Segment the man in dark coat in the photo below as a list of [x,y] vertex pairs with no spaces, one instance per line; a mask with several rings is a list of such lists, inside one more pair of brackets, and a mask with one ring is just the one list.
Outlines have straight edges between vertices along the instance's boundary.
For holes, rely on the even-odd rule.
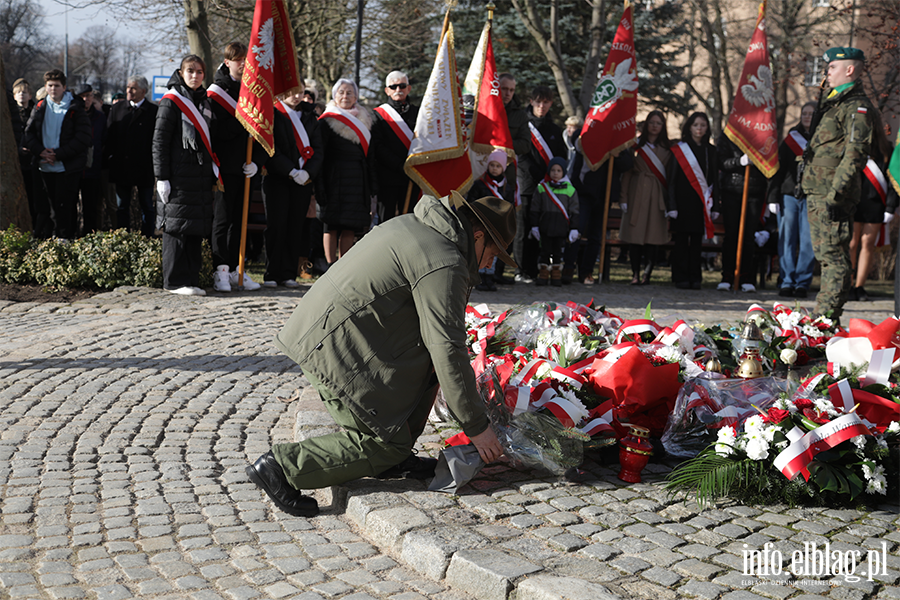
[[83,223],[82,234],[87,234],[96,231],[100,206],[103,196],[101,185],[101,174],[103,150],[107,133],[107,118],[97,104],[102,105],[96,98],[97,94],[89,84],[84,84],[77,90],[77,94],[84,102],[86,112],[91,122],[92,134],[92,144],[88,164],[83,172],[79,185],[81,196],[82,215]]
[[34,161],[31,153],[23,144],[25,127],[35,106],[30,85],[25,79],[21,78],[14,82],[12,89],[12,96],[14,100],[10,105],[14,127],[14,131],[19,157],[19,162],[28,202],[34,236],[41,238],[48,237],[50,233],[39,234],[38,227],[38,221],[49,224],[49,205],[45,196],[40,192],[41,184],[35,185],[35,180],[39,178],[39,174],[33,166]]
[[375,158],[378,167],[379,187],[378,199],[379,209],[379,221],[384,222],[404,210],[409,189],[409,213],[419,197],[419,187],[412,183],[403,169],[408,152],[418,113],[418,107],[411,103],[408,96],[411,90],[407,75],[399,71],[393,71],[386,76],[385,91],[389,101],[375,109],[375,122],[373,126],[373,133],[380,142]]
[[62,71],[55,69],[44,73],[44,80],[47,97],[38,103],[26,126],[23,144],[37,158],[42,182],[50,202],[53,235],[65,239],[72,239],[76,233],[78,186],[82,170],[86,167],[88,153],[92,140],[91,124],[85,111],[83,101],[66,89],[66,76]]
[[[531,143],[527,115],[515,93],[516,89],[516,79],[511,73],[501,73],[498,77],[501,97],[506,113],[514,150],[517,157],[522,156],[529,152]],[[525,213],[523,208],[520,204],[517,208],[517,227],[516,236],[512,246],[513,253],[518,257],[522,252],[522,246],[524,238]],[[503,273],[503,263],[498,263],[494,278],[498,283],[509,284],[518,282],[533,283],[532,279],[528,277],[518,268],[514,278],[504,278]],[[509,161],[506,172],[506,180],[514,184],[518,179],[518,170],[517,161]],[[517,194],[517,199],[521,198],[521,194]]]
[[154,128],[159,107],[146,98],[149,88],[146,78],[139,75],[132,75],[126,84],[126,100],[114,103],[110,110],[105,154],[109,170],[111,182],[115,184],[117,209],[116,227],[130,229],[130,203],[135,187],[142,216],[141,233],[148,237],[155,235],[156,213],[153,190],[153,164],[151,151]]

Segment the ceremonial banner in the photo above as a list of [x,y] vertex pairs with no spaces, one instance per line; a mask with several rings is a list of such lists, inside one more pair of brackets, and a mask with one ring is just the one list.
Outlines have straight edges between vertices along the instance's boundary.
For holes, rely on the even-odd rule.
[[467,150],[466,138],[461,117],[461,91],[456,72],[456,62],[453,44],[453,29],[451,24],[441,39],[433,70],[428,83],[417,118],[415,133],[404,168],[406,174],[427,193],[440,197],[447,196],[452,189],[464,194],[472,184],[472,169]]
[[633,7],[630,1],[626,0],[623,13],[607,61],[592,99],[590,108],[581,133],[582,150],[586,161],[594,171],[610,156],[634,144],[636,135],[637,92],[638,88],[633,28]]
[[[498,74],[492,49],[491,30],[491,20],[485,26],[486,39],[484,53],[483,76],[481,80],[471,127],[472,135],[470,149],[475,176],[480,176],[486,167],[487,156],[496,149],[504,150],[511,159],[516,159],[505,108],[500,94]],[[470,76],[476,67],[474,60],[469,72]]]
[[274,138],[273,127],[276,96],[295,91],[300,86],[299,69],[290,22],[283,0],[257,0],[255,8],[248,54],[246,58],[235,116],[271,157],[274,153]]
[[727,136],[752,162],[767,178],[771,178],[779,168],[778,145],[776,127],[775,98],[765,30],[766,22],[766,0],[759,5],[757,22],[751,40],[740,79],[739,91],[735,96],[732,109],[724,131]]
[[888,176],[895,190],[900,194],[900,131],[898,131],[898,137],[889,163],[888,172]]
[[463,95],[471,95],[475,98],[476,106],[478,101],[484,72],[486,55],[485,51],[489,42],[491,27],[491,20],[489,19],[485,24],[473,55],[472,60],[463,85]]

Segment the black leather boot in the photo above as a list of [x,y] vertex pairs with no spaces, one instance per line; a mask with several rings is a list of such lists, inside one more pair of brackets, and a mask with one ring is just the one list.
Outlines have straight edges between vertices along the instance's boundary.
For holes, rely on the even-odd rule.
[[245,471],[249,478],[269,496],[278,508],[285,512],[294,516],[310,517],[319,514],[318,502],[313,498],[303,495],[288,483],[281,467],[271,451],[261,456],[253,465],[246,467]]

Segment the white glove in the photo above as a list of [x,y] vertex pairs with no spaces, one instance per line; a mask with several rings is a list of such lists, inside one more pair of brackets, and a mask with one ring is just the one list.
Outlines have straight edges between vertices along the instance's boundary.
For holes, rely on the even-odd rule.
[[678,211],[676,210],[672,210],[674,211],[668,211],[665,216],[671,219],[677,219],[678,217]]
[[890,223],[893,219],[894,217],[894,213],[886,212],[884,212],[884,218],[883,223],[886,224]]
[[256,164],[252,162],[248,163],[245,163],[242,168],[243,173],[246,178],[251,178],[255,176],[258,172],[258,168]]
[[740,159],[740,165],[745,167],[749,165],[749,159],[748,155],[744,154],[743,154]]
[[620,203],[620,207],[623,214],[627,213],[627,207],[628,207],[627,203]]
[[769,232],[765,230],[760,230],[755,233],[754,236],[757,246],[760,247],[764,246],[767,242],[769,240],[770,236]]
[[720,214],[721,213],[717,212],[714,211],[710,213],[710,219],[714,221],[719,218]]
[[171,190],[171,186],[169,181],[165,180],[158,180],[157,183],[157,191],[161,201],[164,205],[167,203]]
[[289,177],[298,185],[304,185],[309,179],[308,173],[306,171],[298,169],[294,169],[289,173]]
[[574,243],[579,237],[579,231],[575,229],[571,229],[568,238],[569,243]]
[[769,212],[772,214],[777,215],[779,211],[779,205],[776,203],[770,203],[768,206]]
[[533,238],[538,241],[540,241],[540,237],[539,228],[536,226],[531,228],[531,232],[530,233]]

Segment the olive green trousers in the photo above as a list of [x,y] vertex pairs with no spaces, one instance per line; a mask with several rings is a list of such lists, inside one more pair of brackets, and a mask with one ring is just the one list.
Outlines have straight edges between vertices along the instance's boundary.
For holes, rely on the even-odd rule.
[[274,445],[272,451],[288,482],[296,489],[313,489],[322,488],[369,476],[375,476],[400,463],[409,456],[415,442],[423,430],[437,393],[438,385],[428,388],[416,405],[405,426],[389,440],[381,439],[343,404],[334,393],[323,385],[313,376],[304,370],[304,374],[317,391],[336,424],[342,427],[343,431],[307,439],[300,442]]

